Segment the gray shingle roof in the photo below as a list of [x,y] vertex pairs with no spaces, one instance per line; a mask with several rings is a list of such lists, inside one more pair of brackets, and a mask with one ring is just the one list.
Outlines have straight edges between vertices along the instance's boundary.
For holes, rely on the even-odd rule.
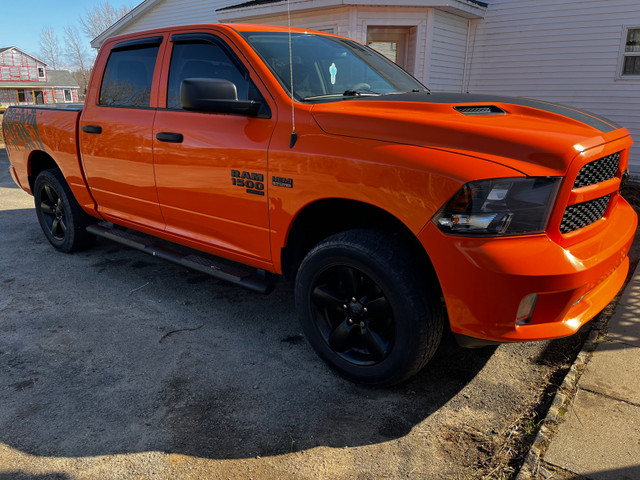
[[64,87],[75,88],[79,88],[79,85],[70,72],[65,70],[47,70],[47,81],[16,81],[10,80],[4,81],[0,81],[0,87],[27,88],[31,89],[38,88]]

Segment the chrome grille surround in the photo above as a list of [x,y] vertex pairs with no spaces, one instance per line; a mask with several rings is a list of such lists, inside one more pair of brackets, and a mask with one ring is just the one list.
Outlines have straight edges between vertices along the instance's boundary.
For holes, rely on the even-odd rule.
[[617,152],[584,165],[578,174],[574,184],[573,188],[579,188],[603,182],[612,178],[616,177],[620,158],[620,152]]
[[596,222],[603,216],[610,201],[611,194],[589,201],[568,206],[565,211],[560,226],[560,233],[565,234],[583,228]]

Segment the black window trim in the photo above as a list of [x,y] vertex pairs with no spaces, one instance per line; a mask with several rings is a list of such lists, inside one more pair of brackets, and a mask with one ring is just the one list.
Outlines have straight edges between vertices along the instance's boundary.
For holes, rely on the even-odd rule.
[[145,47],[160,46],[163,41],[163,36],[156,36],[152,37],[145,37],[145,38],[129,40],[118,43],[111,48],[111,52],[138,48]]

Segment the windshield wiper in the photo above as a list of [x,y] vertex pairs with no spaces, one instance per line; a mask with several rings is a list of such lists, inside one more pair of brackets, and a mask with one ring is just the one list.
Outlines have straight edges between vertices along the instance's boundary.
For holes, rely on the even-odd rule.
[[301,99],[304,101],[317,99],[328,98],[344,97],[344,94],[338,93],[334,93],[330,94],[324,94],[308,96]]
[[378,92],[375,92],[370,90],[361,89],[357,90],[347,90],[342,93],[335,93],[316,95],[308,96],[303,98],[302,100],[305,101],[318,99],[329,98],[349,97],[356,96],[375,96],[382,95]]
[[361,88],[362,89],[346,90],[343,94],[343,96],[359,96],[378,95],[382,95],[379,93],[369,89]]

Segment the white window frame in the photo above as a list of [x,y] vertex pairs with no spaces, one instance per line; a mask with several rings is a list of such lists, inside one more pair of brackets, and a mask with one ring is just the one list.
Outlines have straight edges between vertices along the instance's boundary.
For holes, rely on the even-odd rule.
[[[67,103],[73,103],[73,94],[71,89],[63,89],[63,94],[64,102]],[[67,100],[67,91],[69,94],[69,100]]]
[[624,62],[625,58],[631,56],[640,56],[640,52],[627,52],[625,51],[627,39],[630,30],[640,30],[640,25],[631,25],[629,26],[623,26],[622,31],[620,47],[619,54],[619,58],[616,76],[616,80],[632,81],[636,81],[640,82],[640,75],[623,75]]
[[[38,77],[39,78],[43,79],[46,78],[46,74],[45,69],[44,67],[37,67]],[[42,76],[40,73],[42,70]]]

